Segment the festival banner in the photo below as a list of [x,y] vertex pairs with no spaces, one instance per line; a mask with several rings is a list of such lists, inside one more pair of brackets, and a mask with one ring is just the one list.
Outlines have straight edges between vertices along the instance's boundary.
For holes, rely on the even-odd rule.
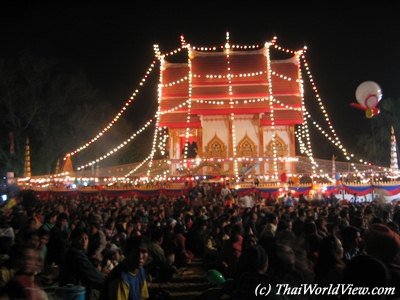
[[299,194],[308,195],[312,188],[311,184],[310,186],[290,186],[289,189],[290,191],[294,191],[295,193],[299,195]]
[[343,184],[343,189],[348,193],[352,194],[356,194],[359,196],[364,196],[373,192],[373,186],[371,185],[347,185]]
[[269,195],[270,194],[275,197],[279,194],[280,187],[274,187],[270,188],[259,188],[258,191],[263,198],[267,198]]
[[396,195],[400,193],[400,185],[374,185],[374,192],[381,193],[386,196],[392,196]]
[[336,194],[340,193],[340,186],[336,185],[329,185],[331,186],[326,186],[326,189],[325,194]]
[[255,192],[255,189],[253,188],[240,188],[236,190],[236,192],[238,197],[241,197],[245,196],[250,195]]
[[185,195],[187,195],[189,190],[187,189],[162,189],[161,192],[161,194],[166,196],[167,197],[177,197]]
[[157,197],[159,197],[160,193],[160,190],[158,189],[151,190],[149,189],[137,189],[133,190],[136,195],[141,198],[147,199]]

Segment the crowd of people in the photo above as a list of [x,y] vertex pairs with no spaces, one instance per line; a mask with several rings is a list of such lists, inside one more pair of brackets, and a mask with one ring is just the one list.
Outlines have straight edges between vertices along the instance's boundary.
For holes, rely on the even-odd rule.
[[[395,299],[399,297],[400,273],[400,239],[399,235],[400,207],[390,203],[378,202],[340,204],[331,197],[322,203],[313,203],[303,195],[296,197],[289,195],[280,200],[271,195],[265,198],[253,195],[250,201],[244,201],[226,186],[214,183],[196,182],[186,196],[145,199],[134,197],[130,199],[115,198],[107,199],[91,195],[84,197],[57,196],[47,200],[36,200],[34,194],[27,193],[22,197],[31,197],[30,201],[22,200],[11,208],[2,208],[0,218],[0,299],[49,299],[45,288],[70,284],[84,286],[86,299],[157,299],[155,283],[167,282],[179,276],[179,270],[188,266],[194,258],[201,259],[204,270],[215,270],[227,279],[225,284],[214,289],[213,297],[228,299],[251,299],[258,284],[272,284],[285,283],[291,286],[298,286],[304,283],[316,283],[322,286],[339,283],[352,283],[356,286],[381,287],[396,287],[396,294],[373,299]],[[271,292],[270,299],[310,299],[309,295],[282,296]],[[356,299],[342,295],[339,299]]]

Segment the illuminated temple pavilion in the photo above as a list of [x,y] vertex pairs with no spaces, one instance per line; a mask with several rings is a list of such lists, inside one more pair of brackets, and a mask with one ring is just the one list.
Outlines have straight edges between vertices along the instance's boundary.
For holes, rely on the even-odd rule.
[[[185,144],[195,147],[199,163],[191,168],[197,173],[207,175],[244,173],[259,174],[270,174],[295,171],[295,163],[291,158],[295,157],[295,124],[303,124],[302,97],[302,84],[299,57],[300,53],[294,52],[293,56],[285,59],[270,58],[270,44],[267,43],[263,48],[247,50],[227,46],[221,51],[201,51],[189,48],[187,61],[170,63],[167,59],[161,61],[160,116],[159,128],[168,128],[168,145],[169,157],[173,162],[171,168],[171,175],[177,174],[181,162],[185,157]],[[214,158],[211,163],[209,158]]]

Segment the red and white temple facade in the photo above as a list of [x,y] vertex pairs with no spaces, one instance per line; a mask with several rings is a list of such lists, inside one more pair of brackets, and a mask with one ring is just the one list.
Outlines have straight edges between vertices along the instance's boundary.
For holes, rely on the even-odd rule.
[[295,162],[289,158],[295,158],[295,124],[303,124],[302,80],[298,53],[294,52],[291,57],[284,59],[271,59],[272,43],[267,43],[263,48],[249,50],[231,48],[228,43],[221,51],[199,51],[188,47],[188,60],[182,63],[170,62],[166,59],[161,59],[160,109],[159,128],[168,128],[168,145],[169,157],[172,161],[171,174],[177,174],[180,162],[186,159],[185,142],[196,142],[198,162],[197,166],[191,166],[198,174],[211,175],[222,174],[231,175],[244,173],[246,169],[254,174],[271,175],[284,172],[292,173],[295,169]]

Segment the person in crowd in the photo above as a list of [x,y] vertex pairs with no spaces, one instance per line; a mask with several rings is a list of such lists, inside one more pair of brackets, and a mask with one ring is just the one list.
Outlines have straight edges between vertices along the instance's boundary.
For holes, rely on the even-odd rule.
[[0,292],[0,299],[24,299],[45,300],[49,299],[47,295],[35,282],[35,277],[40,271],[42,266],[39,254],[37,250],[28,245],[20,245],[14,249],[17,251],[16,256],[15,273],[11,280],[10,280]]
[[53,228],[56,223],[57,218],[57,214],[54,212],[50,212],[45,215],[45,217],[43,225],[41,227],[42,230],[48,232],[49,234],[52,228]]
[[186,249],[186,237],[185,237],[183,228],[181,225],[177,224],[174,229],[175,235],[176,246],[175,259],[175,265],[177,268],[184,267],[189,263],[191,262],[194,256],[190,251]]
[[68,247],[68,237],[70,232],[69,229],[69,219],[67,213],[61,213],[57,216],[57,220],[55,226],[51,229],[49,241],[47,245],[48,250],[47,255],[47,261],[49,264],[53,263],[59,266],[61,262],[66,250]]
[[390,275],[390,280],[391,286],[396,286],[396,296],[400,298],[400,291],[399,287],[400,279],[400,263],[399,259],[400,249],[400,236],[384,224],[377,223],[371,225],[368,230],[365,234],[365,250],[367,254],[382,261],[385,266],[389,271]]
[[230,239],[225,241],[222,246],[221,253],[221,260],[225,263],[226,267],[226,274],[232,276],[235,274],[242,251],[243,235],[243,226],[237,224],[232,227],[232,231],[230,237]]
[[135,236],[127,239],[124,252],[125,258],[121,263],[110,272],[101,293],[100,298],[104,300],[109,299],[128,300],[135,299],[144,300],[149,298],[149,291],[144,266],[148,257],[148,250],[147,245],[140,236]]
[[[371,289],[375,287],[389,287],[391,283],[390,272],[383,262],[380,260],[371,256],[363,254],[360,254],[352,259],[347,265],[343,273],[343,282],[347,283],[352,284],[357,287],[367,287]],[[371,295],[347,295],[342,295],[342,299],[348,300],[353,299],[391,299],[385,296]]]
[[268,266],[268,257],[264,249],[261,246],[255,245],[244,250],[243,255],[240,257],[238,269],[236,276],[235,288],[232,294],[232,300],[247,299],[251,299],[255,296],[254,292],[259,282],[260,283],[267,284],[271,282],[271,278],[266,274]]
[[343,260],[343,253],[344,253],[342,245],[340,241],[336,236],[330,235],[331,236],[324,237],[319,245],[318,257],[316,262],[315,269],[316,282],[323,285],[331,283],[333,284],[341,282],[342,278],[342,274],[346,266]]
[[347,226],[342,230],[341,234],[343,243],[344,255],[345,262],[348,262],[353,258],[358,255],[363,254],[363,250],[361,247],[361,236],[360,232],[356,227],[352,226]]
[[101,271],[106,277],[110,272],[110,271],[120,263],[124,258],[122,251],[119,247],[114,244],[107,244],[106,248],[103,251],[103,260],[101,264]]
[[104,258],[102,256],[102,252],[105,248],[107,243],[105,233],[102,231],[100,222],[95,222],[95,221],[90,223],[89,245],[87,252],[88,256],[99,261],[100,261]]
[[161,246],[163,242],[163,233],[161,229],[155,228],[151,233],[151,240],[148,246],[148,252],[149,256],[147,268],[150,274],[160,281],[169,281],[174,273],[178,270],[170,263],[165,255],[163,248]]
[[84,286],[86,290],[86,299],[88,300],[95,299],[102,287],[104,282],[104,276],[93,264],[86,253],[89,245],[89,237],[87,232],[84,228],[77,227],[71,232],[70,239],[71,245],[65,255],[61,265],[59,281],[60,286],[71,284]]

